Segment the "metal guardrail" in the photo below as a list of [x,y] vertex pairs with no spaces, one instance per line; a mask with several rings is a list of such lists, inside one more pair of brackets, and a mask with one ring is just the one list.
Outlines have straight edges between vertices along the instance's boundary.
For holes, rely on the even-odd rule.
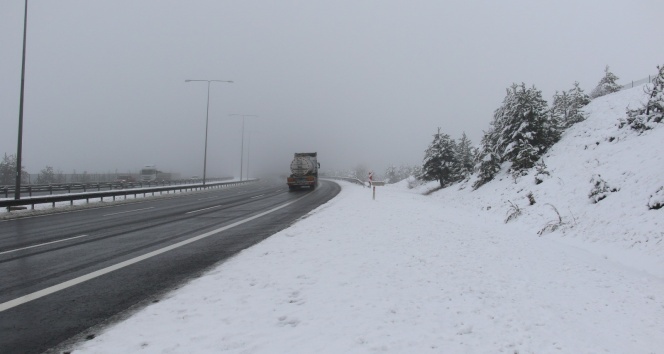
[[342,180],[353,183],[361,185],[364,187],[367,187],[367,185],[362,181],[360,179],[347,177],[333,177],[328,176],[324,177],[320,177],[322,178],[331,179]]
[[[95,190],[100,191],[104,189],[112,190],[113,189],[119,189],[142,188],[155,186],[168,186],[184,184],[201,183],[203,179],[190,180],[192,179],[182,179],[184,180],[140,182],[106,182],[84,183],[49,184],[35,185],[26,185],[21,188],[21,195],[27,195],[31,197],[35,194],[44,193],[51,195],[58,192],[69,193],[80,191],[85,193],[89,190]],[[15,186],[0,186],[0,196],[4,195],[4,198],[9,198],[15,194]],[[217,182],[232,179],[229,177],[223,177],[225,178],[208,179],[207,182]]]
[[155,195],[155,193],[163,194],[163,192],[178,191],[198,190],[214,188],[221,188],[229,186],[241,185],[258,181],[258,179],[245,181],[223,182],[203,184],[194,184],[173,186],[141,188],[94,192],[88,193],[65,194],[30,197],[16,200],[14,199],[0,200],[0,208],[7,208],[9,212],[14,207],[18,207],[30,205],[32,210],[36,204],[43,204],[52,203],[54,208],[56,202],[69,201],[71,206],[75,200],[85,200],[89,203],[89,199],[96,199],[113,198],[114,201],[118,197],[133,195],[135,198],[142,193],[144,197],[150,194]]

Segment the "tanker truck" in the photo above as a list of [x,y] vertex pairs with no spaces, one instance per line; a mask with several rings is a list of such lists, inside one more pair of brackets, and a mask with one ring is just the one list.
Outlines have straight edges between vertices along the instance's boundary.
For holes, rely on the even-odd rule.
[[318,169],[321,167],[317,160],[317,152],[311,153],[295,153],[294,158],[290,165],[291,173],[290,177],[287,178],[287,183],[291,191],[304,187],[308,187],[313,190],[316,186],[318,181]]

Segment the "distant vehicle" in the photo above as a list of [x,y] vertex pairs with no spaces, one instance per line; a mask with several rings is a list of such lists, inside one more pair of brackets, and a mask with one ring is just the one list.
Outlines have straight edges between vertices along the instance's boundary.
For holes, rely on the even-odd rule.
[[173,179],[176,179],[175,174],[160,171],[154,166],[145,166],[140,173],[142,182],[156,182],[169,181]]
[[193,176],[189,179],[192,180],[198,180],[201,178],[198,176]]
[[291,191],[304,187],[308,187],[313,190],[317,186],[318,178],[318,169],[321,167],[317,160],[317,152],[312,153],[295,153],[294,158],[290,166],[291,174],[287,179],[287,183]]

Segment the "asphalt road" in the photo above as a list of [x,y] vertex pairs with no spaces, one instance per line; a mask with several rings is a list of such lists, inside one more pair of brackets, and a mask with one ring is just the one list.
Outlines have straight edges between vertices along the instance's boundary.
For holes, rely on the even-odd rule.
[[40,353],[70,341],[92,336],[103,325],[115,321],[152,302],[218,263],[288,226],[303,215],[334,197],[341,189],[335,182],[324,181],[313,191],[289,192],[285,183],[271,184],[264,182],[230,188],[107,206],[62,213],[0,221],[0,353]]

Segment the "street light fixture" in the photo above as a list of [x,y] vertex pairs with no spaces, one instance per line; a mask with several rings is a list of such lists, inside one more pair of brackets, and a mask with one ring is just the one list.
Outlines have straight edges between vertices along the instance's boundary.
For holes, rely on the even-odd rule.
[[243,117],[242,124],[242,128],[241,149],[241,162],[240,177],[240,181],[242,181],[243,177],[243,157],[244,155],[243,151],[244,145],[244,136],[245,118],[248,117],[258,117],[258,115],[235,114],[229,114],[229,116],[241,116]]
[[188,79],[184,82],[207,82],[207,101],[206,120],[205,137],[204,160],[203,182],[204,186],[206,182],[206,167],[207,151],[208,129],[209,106],[210,86],[211,82],[215,82],[234,83],[230,80],[196,80]]

